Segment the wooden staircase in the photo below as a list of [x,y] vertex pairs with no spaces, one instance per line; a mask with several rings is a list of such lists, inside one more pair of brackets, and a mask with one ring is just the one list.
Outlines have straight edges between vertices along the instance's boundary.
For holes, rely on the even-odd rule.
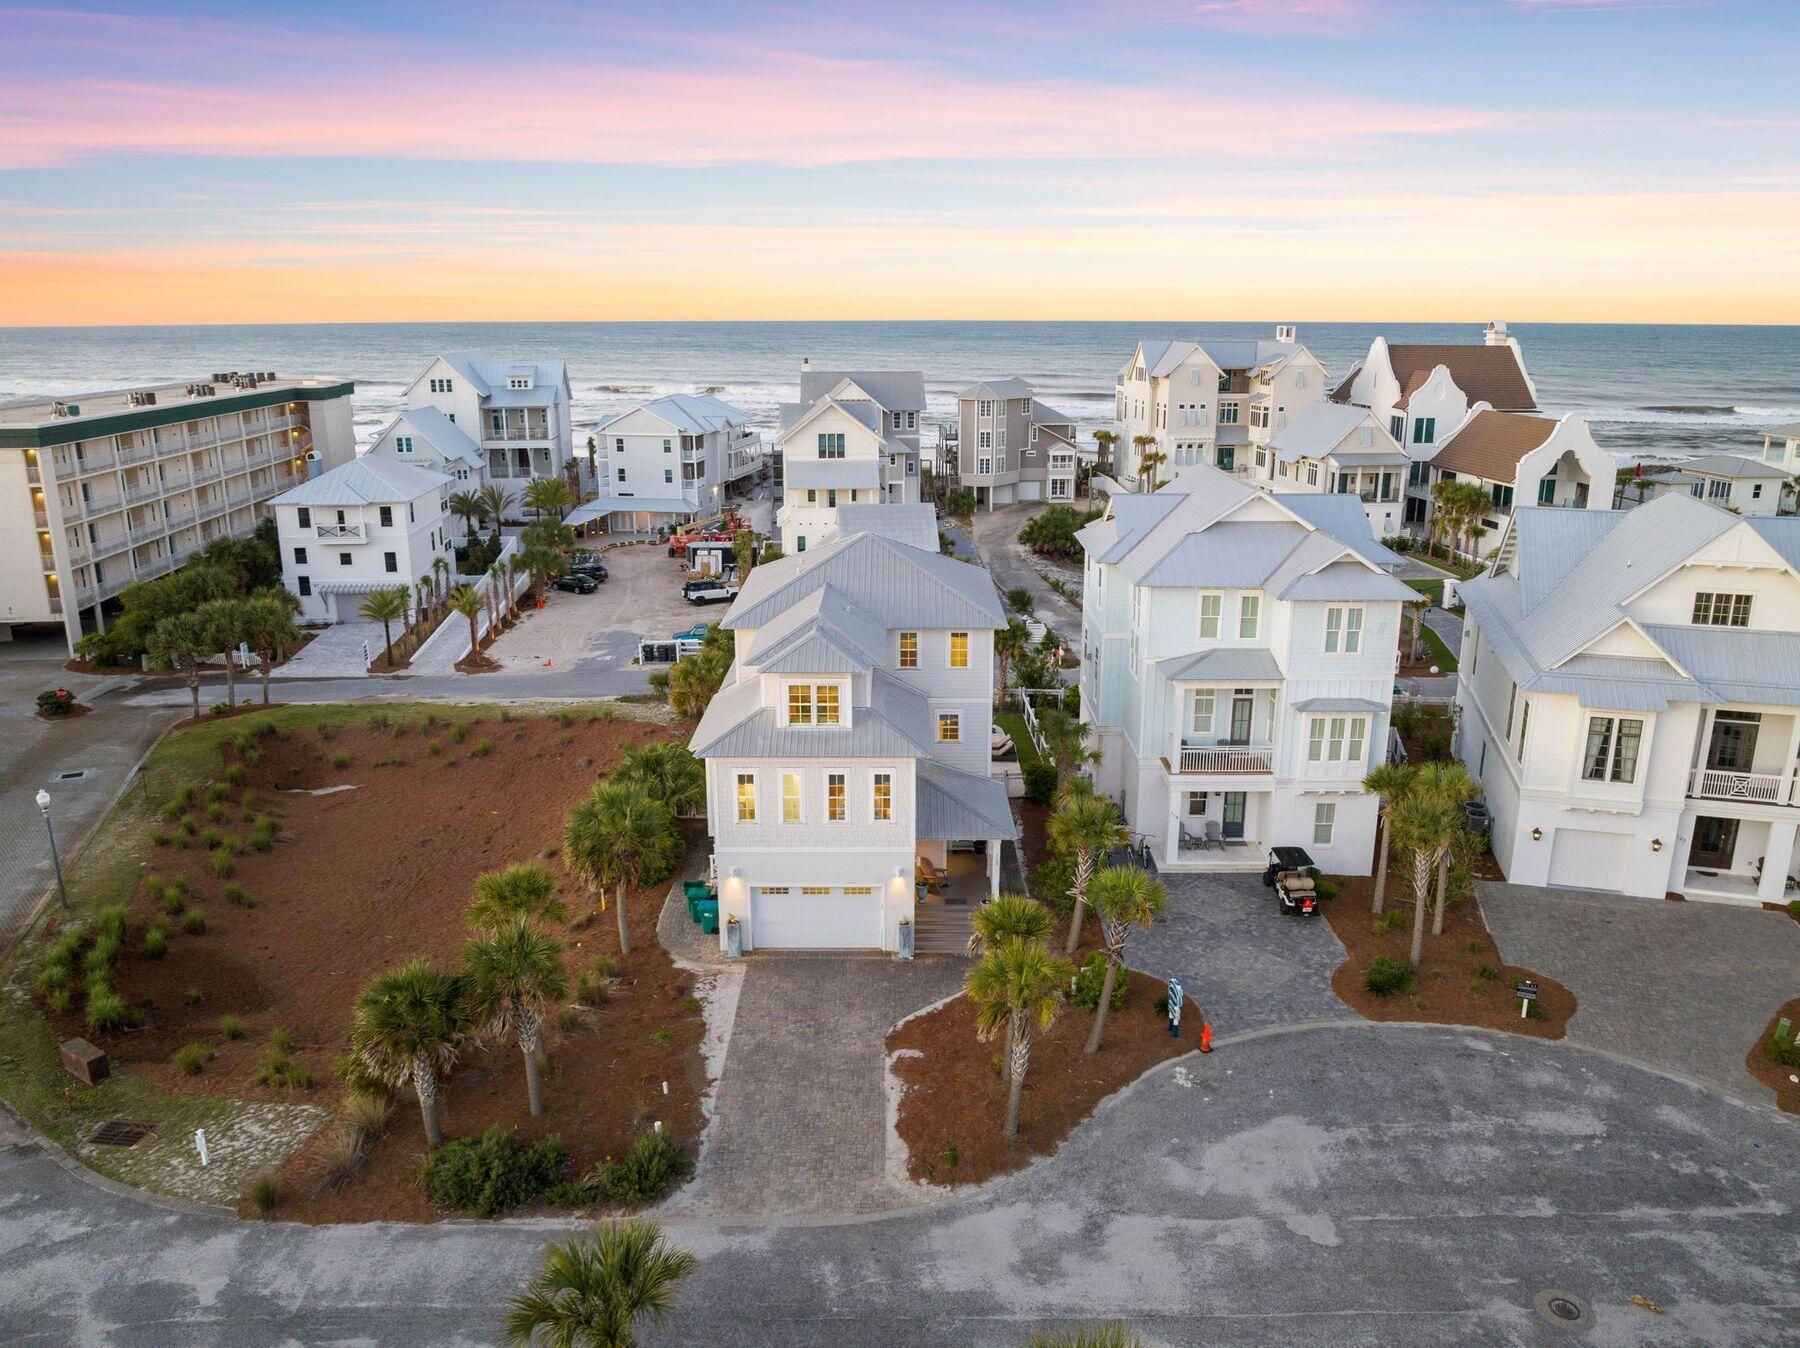
[[916,954],[966,954],[968,941],[972,930],[970,915],[972,906],[940,903],[919,903],[915,906],[914,925],[914,946]]

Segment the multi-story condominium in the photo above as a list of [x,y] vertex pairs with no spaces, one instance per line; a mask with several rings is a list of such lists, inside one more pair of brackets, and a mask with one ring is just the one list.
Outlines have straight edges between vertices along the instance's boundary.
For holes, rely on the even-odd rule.
[[1362,502],[1375,538],[1388,538],[1399,531],[1403,486],[1408,464],[1408,457],[1368,409],[1322,401],[1308,404],[1293,412],[1284,428],[1274,432],[1267,443],[1254,446],[1248,480],[1263,489],[1283,492],[1340,493],[1354,495]]
[[1770,464],[1782,467],[1791,475],[1800,474],[1800,421],[1768,429],[1763,435],[1762,459]]
[[987,508],[1019,502],[1074,501],[1077,451],[1075,421],[1035,398],[1032,386],[1019,378],[985,380],[958,394],[957,454],[956,470],[960,486],[973,492],[977,506]]
[[668,395],[624,410],[602,421],[595,431],[600,498],[580,509],[580,518],[606,519],[608,528],[635,532],[720,513],[729,486],[755,474],[764,462],[762,436],[748,428],[746,413],[710,395]]
[[351,616],[371,591],[399,586],[410,588],[441,559],[454,567],[454,523],[447,504],[457,481],[440,472],[366,454],[281,493],[267,503],[277,525],[284,584],[300,600],[302,621],[335,622]]
[[1648,474],[1635,481],[1636,494],[1645,500],[1672,493],[1685,494],[1743,515],[1768,516],[1786,513],[1791,480],[1788,470],[1778,464],[1744,455],[1720,454],[1684,461],[1669,470]]
[[1491,410],[1479,404],[1429,461],[1421,461],[1432,487],[1443,481],[1474,483],[1489,495],[1492,511],[1480,518],[1473,546],[1477,558],[1491,555],[1501,541],[1516,498],[1528,505],[1565,508],[1612,508],[1617,474],[1616,460],[1596,443],[1583,417],[1571,415],[1560,419]]
[[1366,875],[1372,862],[1378,804],[1360,782],[1384,758],[1402,605],[1417,596],[1387,570],[1400,560],[1371,537],[1363,502],[1353,495],[1268,492],[1206,466],[1186,469],[1156,494],[1114,494],[1103,517],[1081,531],[1085,551],[1081,667],[1082,716],[1095,728],[1099,787],[1119,800],[1130,828],[1149,842],[1162,869],[1252,869],[1262,866],[1269,845],[1303,845],[1325,870]]
[[252,532],[268,499],[305,477],[309,462],[326,468],[347,461],[355,454],[350,381],[241,373],[212,375],[200,383],[149,386],[53,399],[23,399],[0,405],[0,632],[25,624],[61,625],[70,649],[87,630],[105,630],[105,605],[133,581],[167,574],[213,539]]
[[1482,344],[1391,344],[1383,337],[1375,338],[1366,357],[1331,392],[1333,402],[1368,407],[1414,460],[1407,486],[1404,523],[1422,527],[1430,512],[1429,472],[1421,466],[1458,430],[1480,403],[1497,412],[1537,412],[1537,397],[1518,340],[1510,336],[1505,322],[1489,323]]
[[458,482],[457,490],[474,490],[483,485],[486,459],[478,445],[446,414],[434,407],[422,407],[403,412],[379,432],[364,455],[443,473]]
[[485,459],[485,482],[514,483],[563,474],[575,456],[571,416],[571,395],[564,361],[503,361],[474,352],[439,354],[405,391],[408,408],[436,408],[477,442]]
[[[743,947],[903,948],[900,923],[924,922],[926,905],[978,903],[997,890],[1001,844],[1017,835],[1003,783],[989,776],[994,633],[1007,619],[987,571],[875,532],[857,532],[756,567],[723,622],[735,640],[735,663],[689,742],[704,760],[721,920],[736,919]],[[921,895],[914,885],[920,861],[946,876]]]
[[1115,480],[1128,488],[1137,485],[1141,452],[1136,440],[1148,436],[1165,458],[1159,476],[1170,479],[1178,468],[1203,463],[1227,472],[1248,472],[1248,446],[1266,444],[1302,406],[1322,400],[1328,392],[1326,368],[1297,340],[1294,326],[1277,326],[1275,340],[1141,341],[1117,377],[1115,414],[1121,436],[1115,451]]
[[1628,895],[1778,902],[1791,896],[1800,795],[1800,518],[1742,517],[1677,492],[1629,511],[1520,509],[1488,574],[1466,583],[1456,752],[1485,787],[1495,857],[1512,883],[1622,891]]
[[876,371],[819,371],[803,361],[800,403],[781,405],[776,442],[781,463],[782,505],[777,518],[783,552],[802,552],[835,526],[835,508],[851,504],[907,504],[919,502],[919,441],[925,403],[923,376],[918,372]]

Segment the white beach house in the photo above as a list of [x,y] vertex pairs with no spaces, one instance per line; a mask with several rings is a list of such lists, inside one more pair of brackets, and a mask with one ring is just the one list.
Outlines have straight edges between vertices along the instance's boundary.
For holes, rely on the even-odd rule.
[[457,487],[455,479],[429,469],[365,455],[284,492],[268,503],[277,525],[285,586],[300,599],[302,622],[335,622],[355,617],[358,605],[374,590],[402,586],[410,588],[441,559],[454,567],[454,522],[448,511],[448,498]]
[[816,371],[805,361],[802,371],[800,402],[780,406],[777,440],[783,501],[776,518],[783,552],[792,553],[816,544],[834,524],[837,506],[855,504],[911,504],[920,501],[919,444],[926,397],[920,371]]
[[481,449],[460,426],[435,407],[421,407],[403,412],[380,430],[364,455],[426,469],[451,477],[457,484],[456,490],[475,490],[484,485],[485,457]]
[[1617,461],[1596,443],[1583,417],[1571,415],[1560,419],[1496,411],[1479,404],[1424,465],[1430,487],[1445,481],[1472,483],[1489,495],[1491,510],[1480,518],[1473,546],[1476,557],[1489,556],[1499,545],[1515,504],[1573,509],[1613,507],[1617,471]]
[[1599,889],[1658,899],[1667,894],[1750,903],[1784,901],[1794,883],[1796,826],[1800,816],[1800,518],[1742,517],[1676,492],[1629,511],[1526,508],[1516,512],[1490,571],[1460,588],[1467,607],[1458,690],[1457,754],[1480,779],[1493,817],[1493,854],[1512,883]]
[[1719,454],[1684,461],[1667,470],[1647,474],[1632,483],[1643,500],[1670,493],[1685,494],[1743,515],[1768,516],[1784,513],[1792,483],[1790,472],[1780,464],[1746,455]]
[[566,367],[561,360],[500,361],[481,353],[459,352],[437,355],[405,391],[408,409],[435,408],[478,444],[484,459],[484,482],[496,482],[514,489],[532,479],[562,475],[575,457],[571,417],[571,397]]
[[1402,605],[1417,596],[1387,570],[1400,560],[1372,539],[1363,502],[1355,495],[1268,492],[1204,466],[1184,470],[1155,494],[1118,494],[1080,537],[1086,552],[1082,614],[1081,714],[1095,729],[1099,786],[1119,800],[1131,830],[1149,840],[1163,869],[1259,869],[1270,845],[1303,845],[1327,871],[1366,875],[1372,863],[1377,805],[1360,782],[1384,758]]
[[[714,863],[723,920],[736,918],[744,948],[901,948],[901,924],[922,921],[921,906],[959,911],[997,891],[1002,843],[1016,834],[1003,783],[989,776],[994,632],[1006,618],[987,571],[873,532],[857,532],[756,567],[724,620],[735,640],[735,664],[692,735],[691,747],[705,762]],[[922,861],[948,878],[919,900],[914,881]],[[957,948],[967,935],[966,915],[955,926]]]
[[1249,481],[1265,490],[1300,493],[1338,493],[1356,496],[1363,504],[1373,535],[1380,540],[1400,532],[1403,486],[1409,462],[1405,453],[1368,409],[1319,401],[1304,405],[1291,414],[1285,426],[1271,434],[1267,443],[1253,446]]
[[569,517],[570,524],[602,519],[610,532],[642,532],[720,513],[731,485],[752,477],[765,465],[762,436],[748,427],[748,414],[714,396],[677,394],[664,396],[621,411],[602,421],[595,431],[599,496]]

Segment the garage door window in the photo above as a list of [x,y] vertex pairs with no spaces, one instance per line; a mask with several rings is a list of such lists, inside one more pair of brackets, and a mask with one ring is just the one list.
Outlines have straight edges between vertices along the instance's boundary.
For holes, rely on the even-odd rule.
[[832,887],[828,886],[803,886],[801,892],[807,895],[828,895],[832,893]]
[[766,896],[782,896],[787,895],[790,891],[787,886],[764,886],[760,888],[759,893]]
[[867,896],[873,893],[873,887],[869,886],[846,886],[842,892],[847,896]]

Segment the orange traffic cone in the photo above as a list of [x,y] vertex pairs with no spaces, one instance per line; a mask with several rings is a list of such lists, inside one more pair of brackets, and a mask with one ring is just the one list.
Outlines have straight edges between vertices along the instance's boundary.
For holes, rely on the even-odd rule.
[[1209,1021],[1203,1018],[1200,1036],[1200,1050],[1203,1054],[1212,1052],[1212,1028]]

